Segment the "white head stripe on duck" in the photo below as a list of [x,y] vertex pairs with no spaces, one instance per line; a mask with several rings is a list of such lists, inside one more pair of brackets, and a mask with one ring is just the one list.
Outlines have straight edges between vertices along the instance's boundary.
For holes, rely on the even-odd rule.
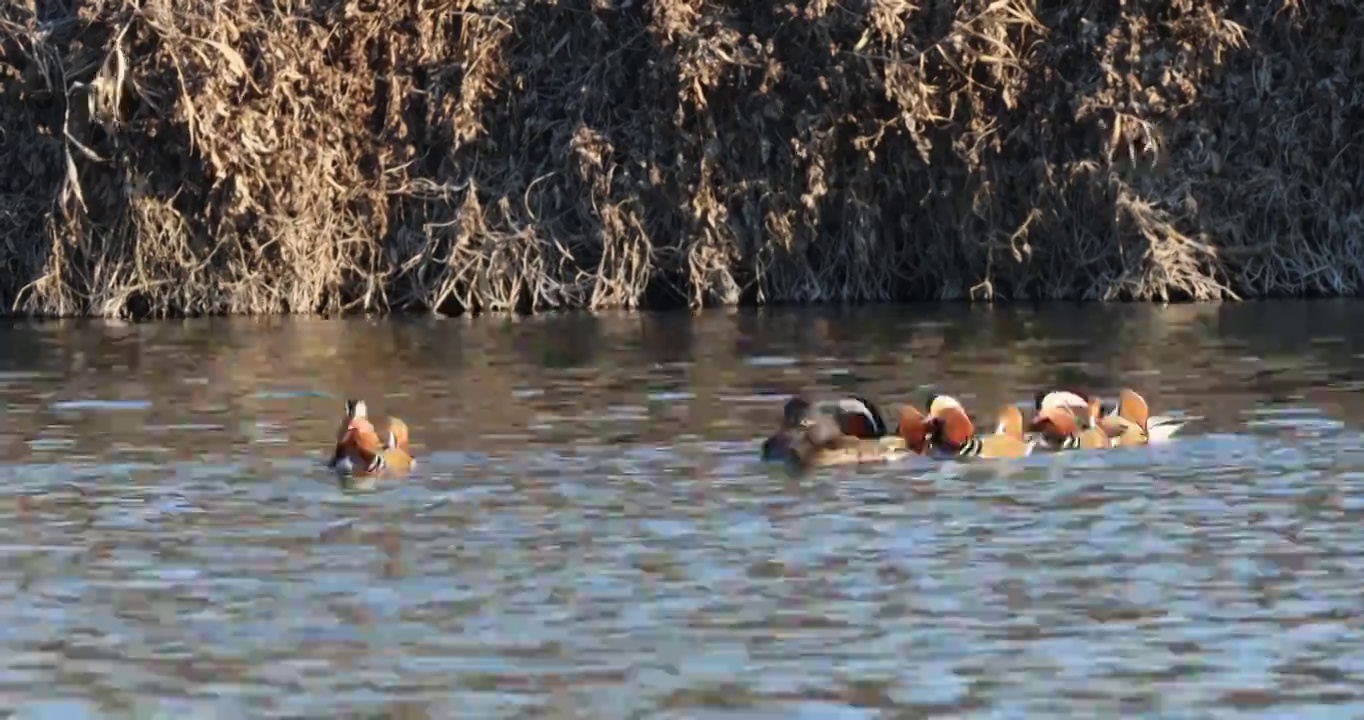
[[353,399],[349,399],[345,401],[345,407],[346,417],[351,418],[363,418],[367,417],[367,408],[366,404],[363,400]]
[[934,394],[929,396],[926,406],[928,414],[931,416],[937,413],[950,408],[959,410],[965,413],[965,410],[961,403],[953,396],[937,394]]
[[1079,408],[1088,408],[1088,401],[1075,393],[1068,391],[1052,391],[1042,396],[1036,409],[1041,410],[1056,407]]

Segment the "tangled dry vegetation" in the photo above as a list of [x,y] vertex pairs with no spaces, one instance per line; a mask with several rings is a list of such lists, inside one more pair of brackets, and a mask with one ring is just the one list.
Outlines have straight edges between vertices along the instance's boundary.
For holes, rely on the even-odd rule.
[[590,0],[13,0],[0,6],[0,163],[0,303],[13,314],[106,316],[426,309],[457,311],[923,298],[1195,299],[1356,293],[1364,282],[1364,5],[1337,0]]

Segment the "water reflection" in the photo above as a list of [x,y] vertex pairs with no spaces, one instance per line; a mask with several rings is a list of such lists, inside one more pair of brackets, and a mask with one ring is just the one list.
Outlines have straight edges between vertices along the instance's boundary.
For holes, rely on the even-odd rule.
[[[213,320],[136,325],[65,322],[0,329],[0,656],[0,705],[37,717],[144,715],[290,716],[367,713],[401,717],[790,717],[1128,715],[1262,714],[1347,717],[1360,712],[1358,587],[1364,457],[1357,302],[1223,305],[1002,308],[929,305],[763,312],[573,315],[525,319]],[[859,390],[892,411],[898,401],[945,389],[977,408],[1028,400],[1034,387],[1060,380],[1139,388],[1155,406],[1204,416],[1178,445],[1000,463],[910,463],[791,476],[756,463],[755,454],[789,392]],[[369,493],[343,493],[321,467],[343,396],[363,395],[377,412],[401,411],[422,464],[414,479]]]

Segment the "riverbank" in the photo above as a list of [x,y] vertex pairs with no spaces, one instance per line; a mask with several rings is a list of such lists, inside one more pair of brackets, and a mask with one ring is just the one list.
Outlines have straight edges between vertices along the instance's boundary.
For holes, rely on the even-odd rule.
[[1364,72],[1364,9],[1345,3],[1140,1],[1109,10],[1066,3],[968,0],[955,9],[879,0],[859,4],[755,2],[741,8],[698,0],[561,2],[321,2],[306,6],[229,0],[190,8],[158,3],[82,6],[78,16],[42,15],[21,1],[1,9],[0,163],[0,308],[17,315],[150,317],[182,314],[591,308],[904,299],[1202,299],[1353,295],[1362,287],[1364,100],[1352,79]]

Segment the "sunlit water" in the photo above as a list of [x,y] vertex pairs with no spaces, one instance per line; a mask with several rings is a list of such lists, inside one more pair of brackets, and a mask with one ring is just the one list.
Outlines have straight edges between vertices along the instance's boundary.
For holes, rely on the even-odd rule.
[[[1364,462],[1363,305],[1344,303],[1257,303],[1237,306],[984,308],[921,306],[840,310],[461,320],[216,320],[129,326],[70,322],[0,329],[0,708],[25,717],[779,718],[968,717],[1344,718],[1364,715]],[[886,414],[932,390],[954,393],[981,414],[1058,380],[1084,382],[1110,395],[1124,383],[1144,392],[1158,414],[1176,410],[1203,417],[1170,446],[961,464],[917,461],[794,475],[755,461],[788,393],[857,391],[880,401]],[[340,487],[322,466],[346,396],[365,397],[375,415],[399,414],[412,426],[418,473],[366,493]]]

